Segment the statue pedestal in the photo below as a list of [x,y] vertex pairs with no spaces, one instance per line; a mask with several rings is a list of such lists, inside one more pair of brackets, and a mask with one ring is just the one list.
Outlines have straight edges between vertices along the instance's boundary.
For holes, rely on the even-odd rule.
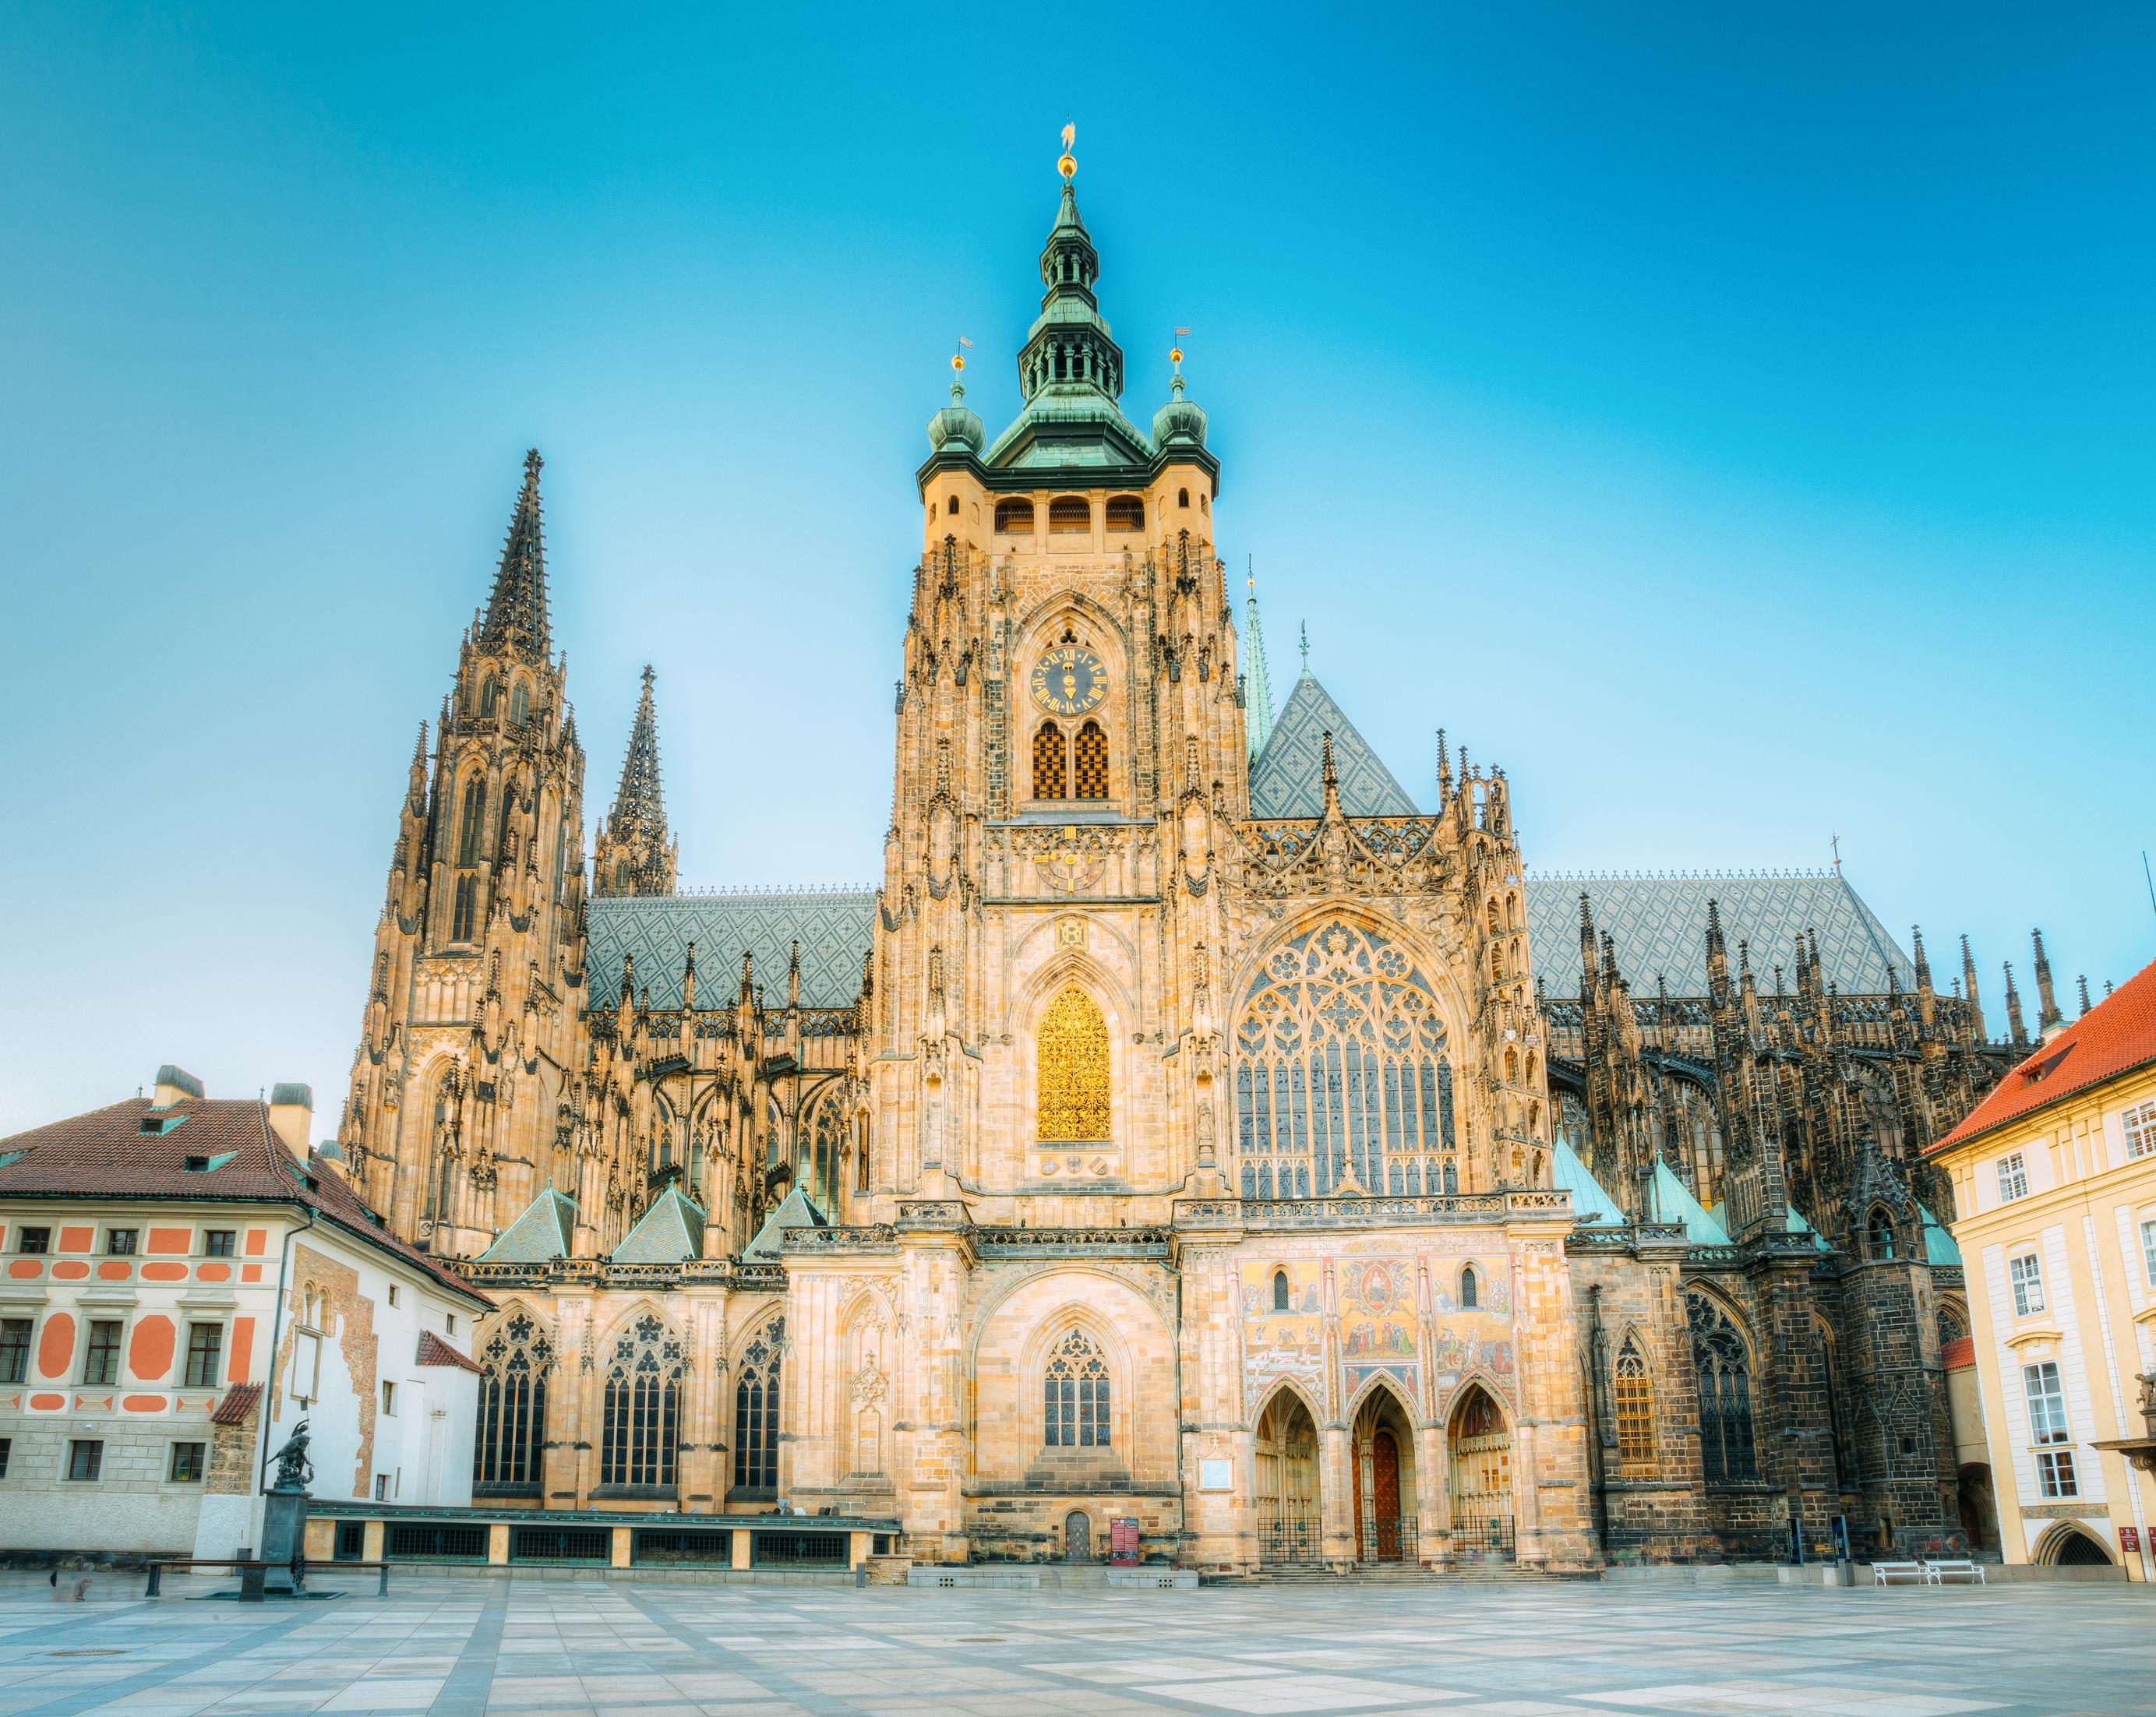
[[244,1581],[244,1596],[252,1598],[259,1596],[291,1596],[299,1589],[290,1565],[302,1552],[309,1494],[304,1489],[274,1488],[265,1494],[260,1558],[270,1566],[263,1569],[244,1571],[249,1576],[259,1574],[263,1583],[259,1594],[251,1578]]

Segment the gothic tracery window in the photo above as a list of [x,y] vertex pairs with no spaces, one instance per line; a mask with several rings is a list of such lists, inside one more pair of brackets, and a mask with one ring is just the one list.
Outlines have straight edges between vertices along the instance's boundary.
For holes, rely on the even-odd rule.
[[1758,1478],[1751,1398],[1748,1350],[1742,1332],[1717,1304],[1702,1294],[1691,1294],[1685,1296],[1697,1382],[1702,1464],[1706,1480],[1710,1484],[1747,1483]]
[[1620,1472],[1625,1476],[1651,1475],[1656,1463],[1652,1387],[1645,1361],[1633,1336],[1627,1335],[1614,1366],[1613,1390]]
[[1352,1192],[1415,1196],[1457,1191],[1452,1070],[1445,1050],[1447,1035],[1433,989],[1401,950],[1374,932],[1338,921],[1312,927],[1274,953],[1245,998],[1235,1034],[1238,1130],[1243,1197],[1300,1198]]
[[458,864],[465,866],[477,864],[483,833],[486,795],[485,782],[475,779],[465,788],[458,844]]
[[1106,1024],[1100,1008],[1085,992],[1072,985],[1056,997],[1043,1015],[1038,1034],[1037,1099],[1037,1138],[1048,1142],[1105,1141],[1110,1138],[1110,1074]]
[[547,1407],[547,1373],[553,1356],[547,1335],[521,1310],[494,1334],[481,1355],[486,1370],[480,1381],[473,1478],[475,1486],[517,1489],[535,1489],[541,1484]]
[[1066,746],[1063,732],[1054,721],[1044,721],[1034,736],[1033,751],[1033,797],[1037,799],[1063,799],[1066,795]]
[[649,1312],[617,1338],[603,1392],[601,1484],[666,1487],[674,1484],[678,1435],[680,1396],[685,1354],[682,1341]]
[[739,1489],[775,1491],[778,1481],[777,1460],[781,1396],[781,1361],[785,1325],[782,1317],[766,1326],[744,1351],[736,1386],[732,1486]]
[[1106,1366],[1088,1336],[1074,1330],[1059,1342],[1044,1373],[1044,1442],[1048,1448],[1106,1448],[1110,1446],[1110,1381]]
[[1108,743],[1104,730],[1096,722],[1088,720],[1079,730],[1073,746],[1072,797],[1082,800],[1103,800],[1108,797]]

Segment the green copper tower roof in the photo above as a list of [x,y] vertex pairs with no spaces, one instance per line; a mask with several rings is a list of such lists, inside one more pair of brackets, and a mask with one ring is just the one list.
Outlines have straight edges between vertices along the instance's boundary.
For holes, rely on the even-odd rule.
[[1248,761],[1255,767],[1273,730],[1275,719],[1270,683],[1255,589],[1254,575],[1248,581],[1249,593],[1247,603],[1248,635],[1245,648],[1245,713]]

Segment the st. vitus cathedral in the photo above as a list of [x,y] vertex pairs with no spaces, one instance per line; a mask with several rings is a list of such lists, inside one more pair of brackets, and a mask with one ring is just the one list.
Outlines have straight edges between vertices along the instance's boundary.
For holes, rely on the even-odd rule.
[[487,604],[462,641],[452,690],[412,760],[340,1144],[352,1177],[397,1231],[459,1266],[500,1303],[486,1329],[476,1495],[539,1507],[726,1513],[788,1507],[877,1523],[916,1561],[1084,1557],[1134,1521],[1143,1556],[1213,1570],[1498,1556],[1558,1571],[1617,1559],[1774,1556],[1845,1517],[1859,1541],[1955,1545],[1968,1515],[1948,1430],[1940,1349],[1965,1328],[1945,1189],[1919,1155],[1974,1105],[2013,1053],[1986,1039],[1973,966],[1943,995],[1917,939],[1907,955],[1838,874],[1565,879],[1528,874],[1503,772],[1440,751],[1431,808],[1419,807],[1307,668],[1276,710],[1253,596],[1239,618],[1214,530],[1220,470],[1179,366],[1147,428],[1132,423],[1067,155],[1014,420],[993,438],[955,385],[917,473],[924,535],[898,666],[892,813],[875,890],[678,893],[649,670],[618,789],[587,864],[583,753],[551,630],[535,453]]

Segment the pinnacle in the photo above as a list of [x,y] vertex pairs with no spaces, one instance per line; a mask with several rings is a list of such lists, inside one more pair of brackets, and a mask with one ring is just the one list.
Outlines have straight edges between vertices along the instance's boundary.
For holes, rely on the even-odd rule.
[[613,837],[621,838],[635,831],[664,841],[666,828],[656,733],[654,669],[648,664],[642,671],[642,689],[608,828]]
[[539,481],[543,462],[536,448],[528,450],[524,464],[524,477],[494,585],[477,633],[480,643],[492,648],[511,651],[534,661],[545,662],[551,653],[551,637],[546,587],[545,558]]

